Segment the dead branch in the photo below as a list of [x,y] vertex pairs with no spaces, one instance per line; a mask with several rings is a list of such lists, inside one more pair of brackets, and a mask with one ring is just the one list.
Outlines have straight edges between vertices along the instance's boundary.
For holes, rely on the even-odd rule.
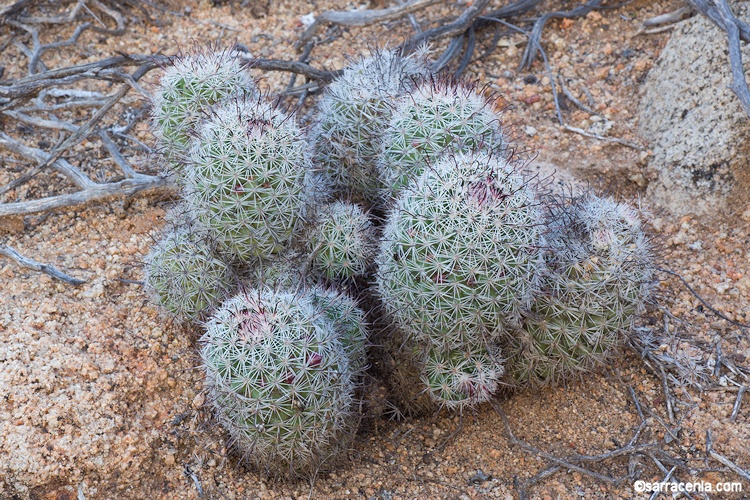
[[313,67],[308,64],[297,61],[289,61],[248,57],[243,55],[242,58],[248,68],[259,69],[265,71],[282,71],[296,73],[318,82],[328,83],[341,74],[342,70],[334,71],[324,71]]
[[735,403],[733,407],[733,410],[730,417],[730,422],[735,422],[740,410],[742,403],[743,397],[748,387],[743,385],[738,392]]
[[[27,145],[6,133],[0,131],[0,148],[36,165],[24,174],[0,188],[0,195],[5,194],[29,181],[49,168],[63,176],[80,190],[76,192],[54,195],[39,199],[0,204],[0,216],[23,215],[57,209],[122,196],[131,196],[146,191],[170,191],[174,189],[164,177],[136,172],[107,132],[99,127],[100,123],[132,88],[149,99],[149,94],[138,85],[138,81],[150,70],[169,62],[169,58],[122,54],[92,63],[48,70],[40,59],[44,52],[74,45],[85,30],[90,29],[111,35],[119,35],[125,32],[123,15],[118,9],[110,6],[108,0],[75,0],[72,7],[59,14],[39,16],[26,13],[26,8],[34,4],[28,3],[3,13],[13,13],[14,19],[4,19],[5,24],[25,31],[30,35],[29,46],[20,45],[19,49],[28,59],[29,76],[2,82],[0,86],[0,110],[6,118],[31,127],[56,131],[61,139],[49,152]],[[99,139],[116,166],[123,173],[116,182],[97,183],[65,157],[71,149],[93,135]],[[71,37],[63,41],[45,45],[40,43],[40,25],[57,24],[71,24],[79,23]],[[103,80],[123,83],[114,93],[108,95],[68,86],[91,80]],[[94,108],[90,117],[82,124],[72,123],[54,115],[58,110]],[[121,137],[136,140],[124,135],[132,124],[125,127],[113,127],[113,131]],[[48,105],[44,100],[49,97],[63,101]],[[138,66],[132,74],[122,69],[130,66]]]
[[[692,294],[708,309],[716,316],[732,324],[741,328],[750,328],[750,325],[733,320],[729,318],[713,307],[695,291],[681,275],[673,271],[659,267],[658,270],[667,274],[677,277],[689,291]],[[750,108],[747,109],[750,115]]]
[[167,179],[161,177],[139,174],[135,177],[111,183],[101,184],[95,183],[92,187],[70,194],[58,195],[36,200],[21,202],[0,204],[0,217],[31,214],[86,204],[95,201],[101,201],[118,197],[130,197],[146,191],[150,192],[154,191],[166,193],[174,192],[176,188],[169,183]]
[[52,265],[41,263],[26,257],[22,255],[10,246],[4,244],[0,246],[0,254],[14,261],[20,265],[49,275],[56,279],[57,279],[74,286],[79,286],[86,283],[87,281],[70,276],[62,272]]
[[[431,69],[436,72],[442,69],[463,52],[460,62],[455,74],[460,75],[469,63],[475,48],[475,33],[480,30],[501,19],[520,15],[532,9],[542,1],[540,0],[519,0],[502,8],[483,15],[470,15],[476,18],[470,23],[459,23],[460,19],[453,23],[459,28],[465,24],[466,28],[457,32],[450,42],[448,47],[433,65]],[[499,41],[495,40],[491,49],[485,55],[495,49]],[[446,34],[438,35],[438,37],[447,36],[452,36],[452,31]]]
[[454,22],[439,26],[417,34],[409,40],[400,45],[398,49],[408,53],[426,43],[439,38],[456,36],[465,32],[481,14],[485,7],[489,4],[489,0],[477,0],[468,7]]
[[525,69],[531,66],[537,53],[542,32],[546,23],[551,19],[558,18],[569,19],[584,16],[596,8],[601,6],[602,0],[590,0],[585,4],[569,11],[559,11],[547,13],[543,15],[535,22],[530,35],[531,39],[536,41],[537,43],[528,43],[519,66],[519,70]]
[[26,8],[33,5],[34,0],[22,0],[0,7],[0,25],[4,24],[11,18],[15,15],[21,12]]
[[746,481],[750,481],[750,472],[749,472],[738,466],[730,460],[717,452],[713,448],[713,443],[711,429],[706,429],[706,454],[715,459],[737,474]]
[[590,138],[618,144],[641,151],[645,150],[645,147],[633,142],[621,138],[604,136],[588,132],[582,129],[565,124],[563,124],[563,129],[567,131],[579,134]]
[[713,21],[719,28],[726,32],[728,40],[729,57],[732,74],[732,82],[730,87],[740,101],[746,114],[750,117],[750,91],[745,75],[742,59],[740,40],[750,43],[750,25],[740,20],[735,16],[725,0],[688,0],[689,4]]
[[94,62],[50,70],[22,78],[0,82],[0,109],[7,108],[7,104],[14,100],[29,99],[39,94],[42,90],[58,86],[70,85],[86,79],[100,79],[107,80],[118,79],[122,80],[122,73],[118,68],[130,66],[140,66],[139,71],[146,72],[158,66],[168,64],[169,58],[165,56],[151,56],[132,54],[123,54]]
[[334,24],[348,26],[363,26],[379,22],[394,20],[421,9],[437,3],[442,0],[412,0],[400,5],[383,9],[371,10],[349,11],[327,11],[316,17],[313,23],[305,30],[301,36],[297,46],[302,46],[312,38],[317,32],[321,25],[328,24]]
[[689,17],[695,13],[693,6],[685,5],[671,12],[647,19],[642,23],[640,31],[646,28],[662,26],[676,23]]
[[[504,411],[495,400],[491,401],[494,409],[502,419],[510,442],[528,452],[532,453],[568,470],[572,470],[610,484],[619,484],[626,478],[613,478],[577,465],[573,462],[584,462],[595,463],[626,455],[642,454],[648,451],[653,451],[657,449],[656,443],[635,444],[646,424],[645,420],[641,422],[633,437],[627,445],[607,453],[596,455],[575,455],[571,457],[561,458],[537,448],[517,438],[513,432]],[[546,476],[552,473],[548,470]]]
[[558,80],[560,84],[562,90],[565,97],[578,107],[584,111],[592,115],[596,115],[597,112],[588,106],[583,103],[572,94],[565,84],[565,80],[559,72],[558,74]]

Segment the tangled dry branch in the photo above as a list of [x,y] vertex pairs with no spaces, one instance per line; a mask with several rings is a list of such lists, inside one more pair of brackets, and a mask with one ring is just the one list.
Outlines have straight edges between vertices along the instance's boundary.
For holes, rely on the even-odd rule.
[[[20,216],[88,203],[114,197],[131,196],[144,191],[169,189],[168,181],[160,176],[136,171],[110,135],[116,135],[119,139],[137,141],[122,132],[128,125],[103,125],[103,121],[109,121],[114,107],[122,103],[123,97],[131,91],[147,94],[137,83],[144,75],[167,60],[163,57],[121,55],[86,64],[49,69],[42,58],[48,51],[58,51],[75,44],[87,29],[111,36],[121,36],[125,31],[125,21],[119,6],[96,0],[65,2],[62,12],[53,16],[34,14],[35,2],[18,2],[2,10],[2,23],[16,29],[16,35],[26,33],[25,42],[18,41],[15,48],[27,58],[27,76],[0,82],[0,119],[13,123],[26,134],[12,134],[13,127],[5,127],[6,132],[0,133],[0,149],[33,166],[24,173],[0,188],[0,195],[6,199],[0,205],[0,216]],[[84,141],[98,139],[119,171],[104,182],[96,181],[71,159],[73,149]],[[36,199],[14,200],[13,192],[50,170],[62,176],[77,188],[72,192],[54,192]],[[39,31],[50,24],[75,26],[73,34],[64,42],[42,43]],[[57,136],[56,145],[47,149],[32,146],[22,139],[24,135],[35,138]],[[94,81],[115,82],[122,84],[113,92],[105,93],[90,90]],[[85,121],[71,118],[71,110],[88,112]],[[129,73],[127,67],[136,67]]]

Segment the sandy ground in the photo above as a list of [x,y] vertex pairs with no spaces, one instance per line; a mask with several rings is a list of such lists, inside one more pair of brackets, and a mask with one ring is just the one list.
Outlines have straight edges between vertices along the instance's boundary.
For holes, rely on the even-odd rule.
[[[651,367],[631,348],[602,371],[568,387],[501,397],[461,417],[447,413],[399,422],[377,415],[366,421],[344,466],[309,483],[271,483],[239,465],[206,406],[195,350],[197,332],[175,326],[161,316],[138,285],[122,281],[142,279],[141,264],[160,228],[169,201],[148,197],[65,210],[1,226],[0,239],[25,254],[89,281],[80,288],[71,287],[2,259],[0,269],[0,498],[88,498],[377,498],[640,498],[649,495],[634,492],[633,478],[658,482],[674,464],[680,481],[735,482],[740,478],[714,458],[706,459],[706,433],[711,430],[714,451],[747,471],[750,465],[750,394],[731,420],[740,384],[749,384],[750,344],[746,331],[712,315],[676,278],[663,274],[658,303],[639,323],[640,335],[653,335]],[[588,91],[598,115],[590,115],[569,103],[564,115],[568,124],[585,129],[599,122],[613,122],[608,135],[647,145],[636,133],[638,89],[670,33],[635,36],[642,20],[677,8],[678,1],[636,1],[619,8],[591,13],[586,18],[549,22],[543,38],[554,74],[560,73],[573,93],[583,101]],[[467,75],[499,94],[505,117],[521,147],[595,187],[649,204],[642,192],[650,177],[646,152],[565,132],[556,124],[550,80],[540,62],[524,73],[516,70],[525,41],[519,34],[467,68]],[[166,25],[156,26],[131,13],[127,36],[110,38],[88,33],[76,48],[44,58],[51,67],[111,56],[117,51],[172,54],[194,42],[244,43],[255,56],[291,59],[299,57],[293,46],[303,28],[301,16],[353,7],[345,1],[322,0],[314,3],[272,0],[265,17],[255,18],[252,9],[203,1],[189,10],[173,2],[168,12],[152,11]],[[655,209],[651,223],[662,251],[662,266],[680,273],[709,304],[736,321],[750,322],[750,228],[749,207],[738,207],[737,215],[721,221],[674,218]],[[330,30],[328,39],[313,50],[311,65],[337,69],[371,45],[393,45],[414,33],[410,22],[401,19],[382,26]],[[603,454],[624,447],[640,427],[639,444],[652,443],[654,459],[623,454],[596,461],[576,461],[583,471],[565,465],[538,476],[554,464],[544,452],[559,458]],[[98,144],[85,141],[70,157],[106,174],[108,165]],[[24,75],[26,60],[12,43],[0,55],[6,79]],[[3,202],[44,194],[57,180],[50,175],[5,196]],[[0,156],[0,186],[17,176],[26,166],[9,156]],[[419,22],[457,14],[464,6],[451,4],[415,14]],[[112,121],[146,105],[134,92],[123,101]],[[286,86],[288,74],[265,74],[264,83],[272,92]],[[153,161],[133,150],[125,151],[142,169],[154,169]],[[684,370],[665,362],[666,398],[659,366],[653,359],[674,359]],[[37,147],[46,138],[7,129]],[[153,141],[144,122],[132,132],[141,141]],[[548,8],[568,9],[575,2],[555,1]],[[505,414],[517,441],[510,438],[500,414]],[[491,34],[480,35],[480,49],[487,48]],[[157,80],[158,71],[146,76],[146,89]],[[710,498],[742,498],[736,494],[711,494]],[[10,28],[1,26],[5,41]]]

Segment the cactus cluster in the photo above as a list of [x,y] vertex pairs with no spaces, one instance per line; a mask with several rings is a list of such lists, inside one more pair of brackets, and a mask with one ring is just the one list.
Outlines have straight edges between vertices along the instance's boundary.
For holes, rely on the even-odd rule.
[[[179,183],[184,199],[174,225],[147,257],[146,282],[156,303],[181,320],[202,324],[201,353],[209,401],[240,456],[269,476],[307,477],[337,461],[358,427],[369,350],[380,354],[372,363],[405,415],[445,409],[460,411],[489,399],[501,386],[538,387],[563,382],[595,368],[611,356],[652,292],[654,272],[652,253],[637,212],[626,205],[589,194],[552,203],[514,156],[494,103],[475,86],[429,73],[424,51],[408,56],[384,49],[354,64],[325,89],[308,133],[289,115],[258,94],[230,52],[183,57],[167,70],[155,100],[154,127],[168,162],[180,161]],[[370,324],[379,325],[376,341],[369,339]]]

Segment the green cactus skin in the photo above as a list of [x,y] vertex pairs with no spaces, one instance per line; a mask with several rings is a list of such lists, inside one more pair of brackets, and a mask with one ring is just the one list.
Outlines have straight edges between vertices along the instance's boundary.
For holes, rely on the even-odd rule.
[[307,296],[264,289],[245,292],[227,301],[207,323],[201,351],[209,397],[219,421],[231,436],[233,444],[247,462],[268,476],[311,477],[341,457],[349,443],[358,423],[355,376],[348,355],[337,334],[337,329]]
[[380,189],[376,168],[376,160],[380,150],[380,138],[390,119],[392,108],[391,102],[413,88],[415,80],[427,75],[424,52],[419,52],[409,56],[403,56],[391,50],[384,50],[345,69],[343,74],[328,86],[318,108],[318,121],[311,134],[315,162],[331,177],[334,188],[355,198],[360,198],[369,203],[374,203],[378,198]]
[[145,283],[154,301],[180,322],[194,322],[199,320],[224,300],[234,287],[234,274],[230,267],[216,255],[211,246],[203,239],[188,228],[167,233],[157,244],[146,258],[145,273]]
[[245,97],[221,103],[204,123],[191,154],[190,172],[186,182],[185,197],[195,211],[199,224],[211,232],[223,252],[235,259],[246,263],[258,258],[269,258],[285,249],[293,236],[305,207],[305,176],[309,169],[308,146],[302,133],[292,118],[262,102]]
[[277,291],[281,290],[293,292],[301,292],[317,284],[307,268],[304,255],[294,250],[288,250],[269,259],[258,260],[250,267],[247,279],[242,282],[253,288],[266,288]]
[[330,280],[339,281],[365,276],[373,261],[376,250],[374,228],[368,216],[360,206],[342,201],[337,201],[320,208],[306,232],[306,248],[312,258],[312,268],[320,275]]
[[429,389],[431,398],[440,406],[452,410],[461,410],[489,400],[498,388],[498,383],[504,372],[498,348],[493,352],[481,345],[473,344],[450,350],[433,349],[427,355],[424,365],[422,378],[423,382]]
[[604,364],[611,357],[624,338],[623,332],[631,328],[634,320],[643,310],[653,289],[655,273],[652,251],[637,211],[626,205],[588,194],[575,200],[560,213],[554,216],[549,236],[549,250],[546,254],[547,270],[543,277],[543,292],[537,298],[525,319],[513,346],[509,350],[509,372],[514,385],[538,388],[569,381]]
[[520,310],[529,304],[536,289],[542,265],[542,216],[531,185],[504,160],[483,153],[450,155],[425,172],[402,193],[388,217],[377,261],[376,286],[386,309],[395,321],[416,344],[448,350],[496,338],[518,317]]
[[257,86],[243,68],[237,53],[230,50],[218,51],[209,48],[174,58],[172,65],[166,68],[153,98],[152,119],[152,128],[164,153],[172,168],[179,174],[190,149],[191,134],[205,112],[213,105],[235,95],[240,95],[244,93],[257,94]]
[[383,196],[385,200],[396,198],[409,181],[419,176],[426,166],[433,165],[444,152],[470,152],[483,149],[496,155],[507,155],[508,147],[501,128],[499,115],[495,112],[493,101],[478,94],[475,87],[446,78],[425,80],[411,92],[403,96],[398,102],[382,140],[382,152],[377,163],[378,174],[384,190]]

